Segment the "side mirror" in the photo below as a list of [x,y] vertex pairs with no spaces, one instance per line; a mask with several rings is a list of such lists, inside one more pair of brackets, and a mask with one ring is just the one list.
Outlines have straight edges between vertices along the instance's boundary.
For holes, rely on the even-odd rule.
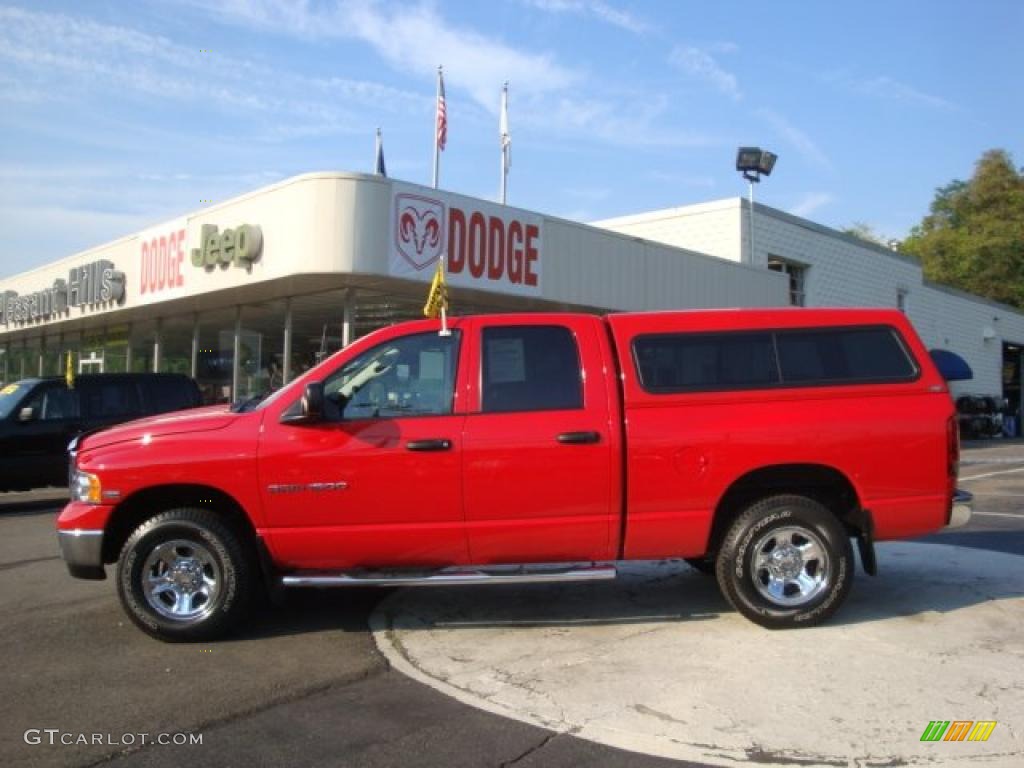
[[32,407],[24,407],[19,411],[18,420],[23,423],[32,421],[36,419],[35,409]]
[[282,416],[281,423],[298,424],[312,424],[324,420],[325,402],[324,388],[322,382],[311,382],[306,386],[299,404],[298,413],[291,409]]

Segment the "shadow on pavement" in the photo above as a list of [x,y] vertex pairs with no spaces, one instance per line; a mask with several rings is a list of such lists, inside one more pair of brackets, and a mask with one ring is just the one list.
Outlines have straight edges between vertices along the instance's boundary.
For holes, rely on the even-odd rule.
[[232,638],[243,640],[282,637],[337,630],[364,634],[366,630],[368,614],[379,601],[393,590],[349,588],[329,590],[297,589],[288,591],[281,605],[260,604],[256,607],[250,620]]
[[43,511],[59,511],[68,501],[68,492],[66,488],[47,488],[28,491],[17,491],[0,493],[0,515],[14,516],[24,514],[33,514]]
[[1001,552],[1012,554],[1024,554],[1024,529],[1008,530],[992,530],[962,531],[953,530],[935,534],[916,540],[924,543],[950,545]]
[[[387,609],[390,626],[398,630],[549,627],[553,630],[592,626],[703,622],[735,612],[720,594],[714,581],[682,565],[651,564],[645,572],[642,566],[629,566],[617,581],[585,585],[534,585],[404,590]],[[924,553],[905,547],[880,554],[880,574],[872,578],[858,571],[849,599],[825,626],[849,626],[931,614],[947,614],[989,602],[1024,598],[1024,573],[1004,556],[971,549],[953,549],[941,558],[930,548]]]

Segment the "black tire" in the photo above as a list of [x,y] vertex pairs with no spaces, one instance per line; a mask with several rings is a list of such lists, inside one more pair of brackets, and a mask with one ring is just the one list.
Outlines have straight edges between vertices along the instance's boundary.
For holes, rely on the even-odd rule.
[[714,558],[685,558],[685,562],[694,569],[704,575],[714,577],[716,574],[716,566]]
[[[246,614],[258,577],[256,563],[246,542],[212,510],[180,508],[162,513],[144,522],[128,538],[121,552],[117,567],[118,594],[126,613],[139,628],[158,639],[171,642],[188,642],[212,640],[222,636],[237,626]],[[156,574],[157,581],[148,578]]]
[[[812,626],[825,621],[839,608],[851,589],[854,570],[853,551],[849,535],[835,515],[816,500],[797,495],[777,495],[760,500],[744,511],[731,526],[725,538],[716,563],[716,576],[723,595],[745,617],[766,628],[779,629]],[[803,576],[803,583],[796,581],[795,575]]]

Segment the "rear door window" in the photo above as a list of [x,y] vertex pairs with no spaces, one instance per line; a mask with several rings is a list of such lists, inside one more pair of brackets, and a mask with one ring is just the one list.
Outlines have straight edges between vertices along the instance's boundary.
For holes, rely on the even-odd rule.
[[86,412],[90,418],[102,420],[111,419],[129,419],[139,416],[142,412],[137,383],[135,379],[93,379],[81,385],[81,394]]
[[482,411],[487,412],[504,412],[578,409],[583,407],[582,377],[578,347],[571,331],[566,326],[500,326],[484,328],[482,338]]
[[187,409],[198,405],[198,395],[194,385],[190,380],[182,378],[156,376],[145,378],[141,380],[147,403],[147,413],[163,413]]
[[681,334],[638,337],[634,343],[634,354],[642,386],[648,391],[661,393],[765,387],[776,385],[779,381],[771,332],[742,333]]
[[904,345],[893,329],[884,327],[838,328],[777,332],[778,352],[783,384],[811,384],[889,382],[907,381],[916,378],[918,369]]

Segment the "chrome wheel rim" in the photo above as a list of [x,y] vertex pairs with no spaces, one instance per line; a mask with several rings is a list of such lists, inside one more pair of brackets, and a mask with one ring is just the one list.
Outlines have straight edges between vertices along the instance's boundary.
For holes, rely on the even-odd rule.
[[193,622],[203,618],[212,611],[223,582],[220,566],[210,550],[203,544],[188,540],[173,540],[158,545],[146,559],[141,575],[143,591],[148,604],[162,617],[179,622]]
[[753,549],[752,573],[754,585],[760,595],[773,604],[782,607],[798,607],[808,604],[828,589],[830,583],[828,553],[820,537],[810,530],[801,526],[786,526],[772,531],[760,538]]

